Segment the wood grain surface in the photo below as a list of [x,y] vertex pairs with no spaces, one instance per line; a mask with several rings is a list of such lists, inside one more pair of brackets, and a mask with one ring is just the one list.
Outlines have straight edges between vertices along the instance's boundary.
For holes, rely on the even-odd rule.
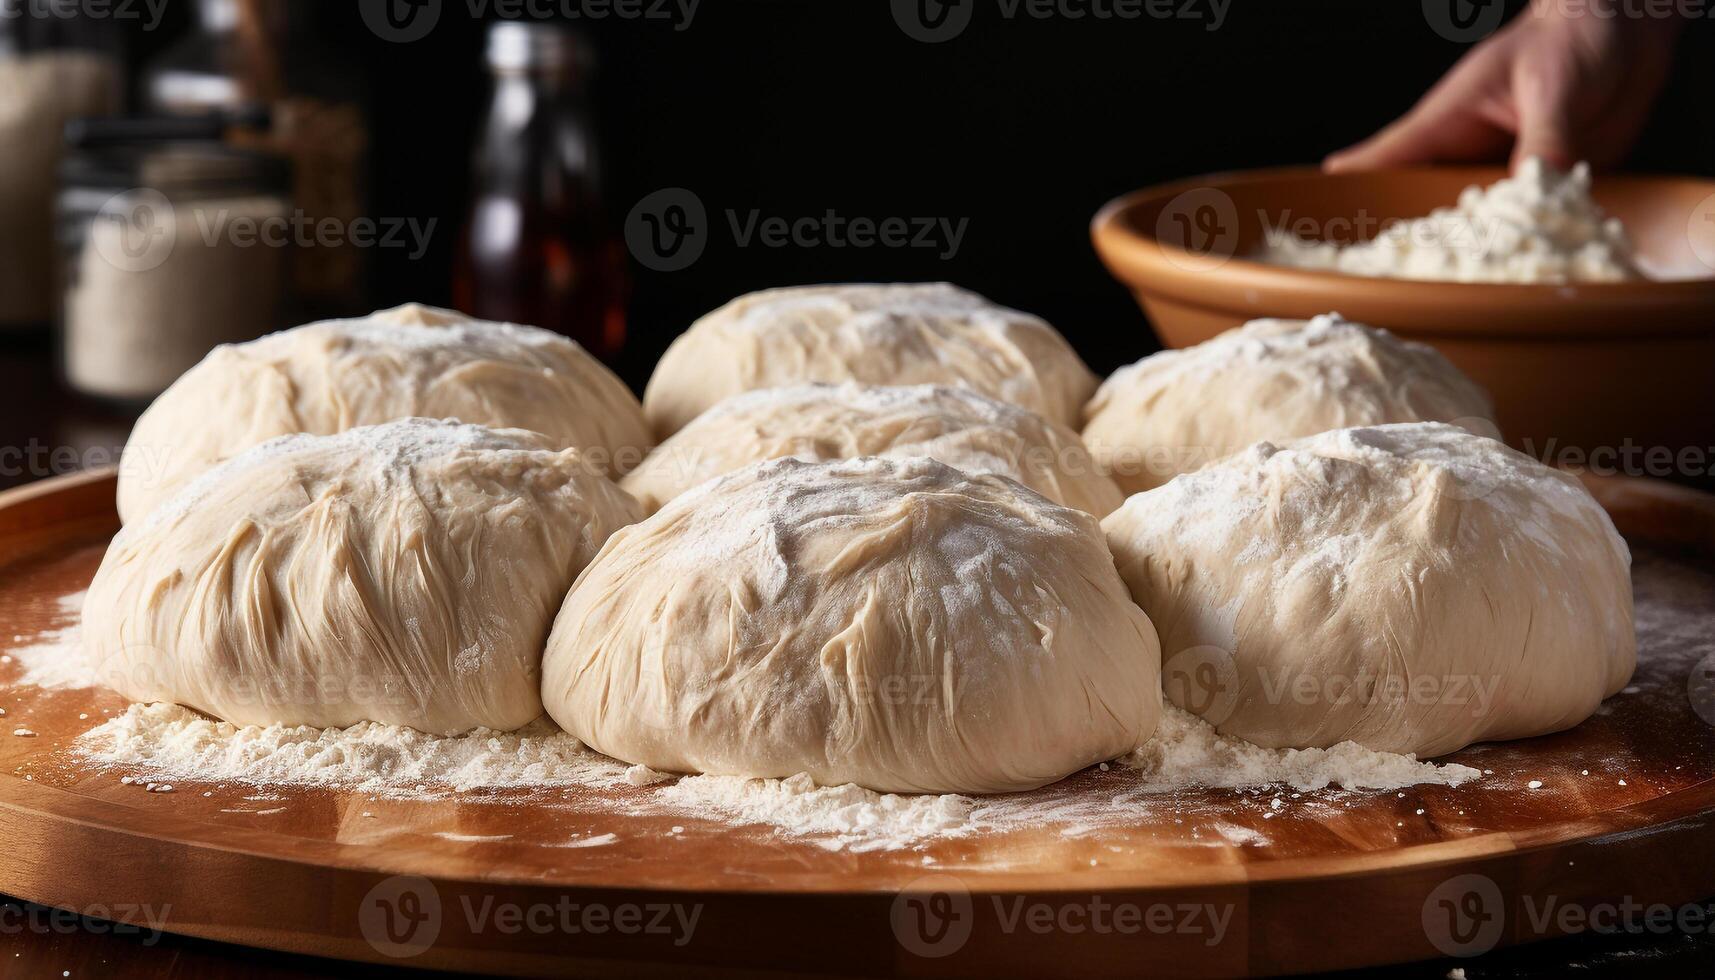
[[[76,738],[126,705],[109,691],[40,689],[18,682],[19,664],[0,662],[0,893],[140,924],[152,909],[172,933],[372,962],[520,973],[649,975],[764,968],[793,973],[962,975],[1058,972],[1211,976],[1343,968],[1465,953],[1577,931],[1610,905],[1691,902],[1715,891],[1715,731],[1695,712],[1686,687],[1699,636],[1645,650],[1635,683],[1579,729],[1538,739],[1476,746],[1449,758],[1488,772],[1473,784],[1382,792],[1324,791],[1277,812],[1265,793],[1199,789],[1157,794],[1087,829],[1055,822],[862,853],[710,816],[635,806],[655,790],[484,791],[421,801],[323,789],[187,783],[158,794],[77,756]],[[0,653],[66,622],[60,599],[85,587],[115,526],[110,472],[51,480],[0,497]],[[1638,548],[1639,607],[1715,621],[1715,577],[1693,563],[1715,554],[1711,498],[1638,481],[1597,481],[1595,489]],[[1121,775],[1090,770],[1038,793],[1072,800]]]

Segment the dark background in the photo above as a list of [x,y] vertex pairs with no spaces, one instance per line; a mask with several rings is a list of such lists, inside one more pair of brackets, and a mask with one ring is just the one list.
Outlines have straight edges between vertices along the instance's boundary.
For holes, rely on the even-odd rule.
[[[696,316],[749,289],[810,282],[948,279],[1051,320],[1101,373],[1157,348],[1141,313],[1098,264],[1086,236],[1090,217],[1109,198],[1149,184],[1219,170],[1314,162],[1398,116],[1469,48],[1437,35],[1418,0],[1234,0],[1214,31],[1207,0],[1190,3],[1201,19],[1005,18],[999,0],[973,0],[970,25],[954,40],[930,45],[911,39],[895,22],[887,0],[702,0],[685,31],[665,20],[577,20],[600,57],[595,93],[609,207],[619,222],[639,199],[661,187],[686,187],[704,201],[715,227],[705,254],[687,270],[657,274],[633,263],[631,339],[620,367],[639,389],[659,352]],[[464,0],[444,0],[437,25],[423,40],[394,44],[367,30],[354,0],[294,0],[291,14],[318,54],[352,73],[364,92],[374,137],[370,214],[438,219],[429,252],[414,262],[400,249],[377,249],[372,259],[374,305],[450,302],[450,274],[477,126],[488,96],[481,24]],[[1715,173],[1715,66],[1708,18],[1687,30],[1669,87],[1626,170]],[[923,249],[737,247],[725,225],[725,209],[791,218],[823,215],[969,218],[963,246],[951,260]],[[139,56],[174,39],[193,13],[186,3],[168,3],[168,22],[136,43]]]
[[[896,25],[886,0],[702,0],[686,31],[665,20],[579,22],[600,58],[595,94],[609,208],[617,224],[638,200],[662,187],[687,187],[705,203],[716,225],[703,258],[685,270],[660,274],[633,262],[630,337],[620,371],[639,390],[659,352],[698,315],[746,290],[826,281],[949,280],[1050,319],[1102,373],[1157,348],[1142,314],[1100,267],[1087,240],[1088,220],[1106,200],[1138,187],[1205,172],[1316,161],[1399,115],[1469,48],[1437,35],[1418,0],[1233,0],[1218,30],[1203,19],[1003,19],[998,0],[977,0],[970,26],[956,39],[936,46],[915,41]],[[468,16],[465,0],[446,0],[438,26],[420,42],[390,43],[365,27],[355,0],[293,0],[292,17],[312,56],[347,76],[368,111],[372,138],[367,215],[437,220],[428,252],[414,261],[400,248],[371,254],[370,308],[410,301],[450,304],[454,249],[466,209],[472,145],[488,96],[481,19]],[[728,208],[783,217],[939,217],[970,222],[960,251],[949,260],[924,250],[736,247],[721,217]],[[1473,976],[1697,974],[1715,960],[1709,936],[1584,937],[1493,954],[1468,965]],[[1687,30],[1667,91],[1626,170],[1715,173],[1713,30],[1707,18]],[[44,341],[0,353],[0,420],[15,444],[122,444],[128,417],[82,414],[57,387]],[[104,973],[120,962],[180,964],[199,975],[341,974],[342,967],[174,939],[163,961],[123,943],[74,939],[29,945],[7,936],[0,949],[35,967],[85,966]],[[161,29],[126,39],[134,65],[175,42],[194,19],[190,3],[170,0]],[[1408,968],[1410,976],[1445,976],[1446,962]]]

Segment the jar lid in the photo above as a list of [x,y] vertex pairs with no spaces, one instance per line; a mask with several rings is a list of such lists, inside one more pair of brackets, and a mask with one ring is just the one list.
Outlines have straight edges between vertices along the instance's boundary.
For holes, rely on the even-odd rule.
[[180,195],[192,198],[214,194],[263,192],[283,192],[289,185],[289,162],[276,155],[214,143],[144,141],[106,144],[74,149],[64,156],[59,171],[64,188],[124,190],[145,185],[169,196]]
[[489,67],[496,71],[570,70],[587,68],[592,60],[590,49],[576,32],[553,23],[527,20],[503,20],[492,23],[489,28],[486,58]]

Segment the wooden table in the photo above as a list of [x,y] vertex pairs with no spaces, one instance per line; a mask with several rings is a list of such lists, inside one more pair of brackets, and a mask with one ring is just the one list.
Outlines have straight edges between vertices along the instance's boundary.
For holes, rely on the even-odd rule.
[[[1267,924],[1311,914],[1358,920],[1375,911],[1374,881],[1394,862],[1428,886],[1467,866],[1513,887],[1509,874],[1549,883],[1569,894],[1598,893],[1612,874],[1687,901],[1706,891],[1688,891],[1710,869],[1712,837],[1694,811],[1690,824],[1662,829],[1651,808],[1702,783],[1697,773],[1674,778],[1674,755],[1712,756],[1706,732],[1688,725],[1664,747],[1648,779],[1627,786],[1587,786],[1551,798],[1577,819],[1546,823],[1510,802],[1524,796],[1469,796],[1443,788],[1420,788],[1350,820],[1289,831],[1256,815],[1248,828],[1286,845],[1270,855],[1249,855],[1227,875],[1218,863],[1231,855],[1203,855],[1178,873],[1155,875],[1159,883],[1201,878],[1208,887],[1242,887],[1256,937],[1299,955],[1298,966],[1340,962],[1340,953],[1267,933]],[[106,780],[66,786],[79,800],[59,839],[36,839],[34,816],[19,823],[18,811],[63,803],[50,779],[18,788],[16,747],[0,770],[0,802],[10,813],[0,823],[13,859],[0,865],[12,887],[82,908],[117,882],[155,880],[184,892],[189,880],[207,880],[200,899],[193,888],[184,927],[201,935],[378,959],[345,922],[322,947],[300,942],[306,922],[282,923],[279,934],[233,923],[228,905],[295,891],[295,908],[312,908],[317,901],[356,901],[365,886],[426,859],[459,881],[527,897],[545,887],[529,880],[533,857],[497,843],[426,849],[406,838],[370,855],[336,857],[341,844],[296,836],[282,848],[273,833],[197,815],[194,795],[146,801]],[[773,942],[772,966],[854,973],[937,973],[936,960],[901,955],[876,916],[904,872],[894,856],[835,855],[761,832],[695,826],[690,851],[632,875],[644,850],[618,850],[592,862],[568,862],[550,876],[562,886],[642,886],[647,895],[708,881],[708,868],[723,867],[740,879],[763,868],[789,886],[821,880],[810,892],[757,892],[725,914],[721,959]],[[121,962],[127,975],[342,975],[338,963],[168,935],[149,945],[145,934],[116,935],[91,929],[5,929],[5,923],[40,920],[0,917],[0,958],[11,958],[33,975],[102,975]],[[1702,932],[1622,937],[1591,935],[1498,950],[1481,958],[1414,966],[1405,974],[1441,978],[1455,964],[1479,978],[1486,965],[1511,975],[1562,975],[1573,967],[1592,975],[1652,962],[1680,975],[1715,968],[1715,944]],[[87,578],[112,519],[100,509],[111,490],[97,477],[4,530],[16,548],[81,536],[85,546],[39,552],[42,596]],[[1633,532],[1671,531],[1715,542],[1715,520],[1701,524],[1703,511],[1672,505],[1626,481],[1603,487],[1610,504],[1629,512]],[[1027,859],[1009,864],[1003,885],[1018,894],[1055,894],[1056,877],[1087,856],[1081,848],[1054,850],[1027,834],[1006,844]],[[1047,959],[1008,959],[975,965],[988,971],[1037,970],[1058,964],[1132,974],[1163,962],[1119,957],[1079,941]],[[114,808],[157,807],[166,824],[151,821],[134,846],[116,847],[110,835]],[[532,969],[530,957],[488,956],[472,946],[441,961],[462,968]],[[1118,895],[1143,857],[1078,880]],[[621,959],[555,959],[563,970],[608,971]],[[1607,719],[1590,730],[1632,738],[1649,725]],[[311,793],[299,799],[305,815],[339,811],[336,799]],[[1502,772],[1519,771],[1505,759],[1525,743],[1485,750],[1485,763]],[[965,842],[935,852],[944,867],[962,857],[990,860]],[[1323,862],[1315,892],[1293,892],[1307,861]],[[1367,947],[1387,947],[1388,937],[1365,929],[1352,940]],[[1401,848],[1441,848],[1428,862],[1396,856]],[[672,962],[672,974],[711,966],[705,960]],[[1270,968],[1252,955],[1225,968]],[[1424,900],[1411,891],[1404,909],[1415,916]],[[460,813],[475,826],[500,817]],[[1296,852],[1295,834],[1311,846]]]

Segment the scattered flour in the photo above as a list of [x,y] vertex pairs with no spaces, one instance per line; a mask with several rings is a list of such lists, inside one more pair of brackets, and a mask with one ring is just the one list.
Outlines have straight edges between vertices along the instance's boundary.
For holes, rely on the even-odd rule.
[[564,848],[576,848],[599,847],[611,844],[619,839],[613,832],[584,838],[576,839],[556,846]]
[[1457,786],[1480,776],[1479,770],[1462,765],[1419,762],[1413,756],[1371,751],[1347,741],[1327,749],[1266,749],[1236,738],[1219,735],[1212,726],[1174,705],[1166,705],[1156,736],[1122,761],[1138,770],[1148,785],[1161,790],[1187,787],[1240,788],[1267,785],[1286,785],[1301,791],[1322,789],[1333,784],[1347,789],[1389,789],[1422,784]]
[[683,777],[659,793],[661,800],[691,811],[713,811],[740,822],[769,824],[796,834],[831,835],[834,843],[859,850],[902,845],[911,841],[946,834],[967,833],[979,828],[972,823],[975,799],[956,795],[908,795],[882,794],[854,785],[818,787],[804,773],[784,779],[752,779],[703,775]]
[[[161,786],[173,781],[231,782],[269,787],[289,785],[335,786],[394,799],[430,799],[477,790],[626,790],[601,799],[623,810],[683,813],[814,837],[825,847],[857,851],[905,847],[925,839],[1053,824],[1072,837],[1104,824],[1136,823],[1138,817],[1171,801],[1175,791],[1198,788],[1249,790],[1272,786],[1307,792],[1332,787],[1375,790],[1426,784],[1457,786],[1481,776],[1478,770],[1369,751],[1349,743],[1324,750],[1270,750],[1219,734],[1208,724],[1168,704],[1155,738],[1114,765],[1102,765],[1075,789],[1059,786],[1028,793],[991,797],[894,795],[848,785],[821,788],[802,775],[780,780],[701,775],[680,777],[601,756],[544,719],[513,733],[482,730],[455,737],[435,737],[406,728],[367,723],[340,729],[282,726],[234,726],[172,704],[134,704],[78,739],[76,753],[101,765],[142,769]],[[63,625],[28,638],[28,645],[11,649],[24,683],[59,689],[91,687],[90,666],[82,659],[75,622],[84,597],[81,592],[58,600]],[[581,839],[564,846],[596,847],[611,840]]]
[[22,669],[18,682],[53,689],[89,687],[94,668],[86,660],[79,638],[79,620],[86,590],[58,598],[55,621],[58,625],[28,637],[28,644],[10,649],[9,654]]
[[294,726],[233,726],[174,704],[134,705],[80,738],[79,752],[100,763],[140,766],[182,780],[229,781],[263,785],[308,785],[339,786],[393,798],[429,798],[478,789],[618,786],[626,782],[627,765],[592,752],[545,720],[512,733],[481,729],[456,737],[436,737],[407,728],[370,723],[328,729]]
[[902,847],[924,839],[1063,822],[1075,833],[1103,823],[1134,821],[1163,794],[1194,787],[1241,788],[1281,785],[1299,789],[1387,789],[1422,784],[1458,786],[1480,775],[1466,766],[1432,764],[1345,744],[1328,750],[1268,750],[1217,734],[1211,726],[1169,705],[1157,736],[1090,786],[1069,795],[1057,788],[991,798],[882,794],[853,785],[819,787],[803,774],[779,780],[705,775],[679,777],[625,764],[594,752],[544,720],[512,734],[483,730],[456,737],[435,737],[404,728],[367,723],[341,729],[276,726],[232,726],[173,704],[135,705],[81,737],[77,752],[104,765],[142,767],[159,779],[337,786],[391,798],[422,799],[481,789],[646,789],[646,798],[609,801],[630,811],[677,812],[774,827],[789,834],[821,837],[825,847],[858,851]]

